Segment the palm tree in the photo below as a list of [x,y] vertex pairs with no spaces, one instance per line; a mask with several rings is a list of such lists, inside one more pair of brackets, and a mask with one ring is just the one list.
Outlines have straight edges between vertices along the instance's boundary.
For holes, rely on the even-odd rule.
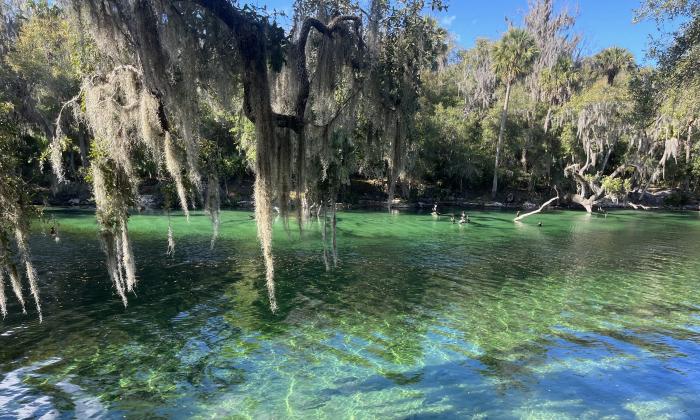
[[494,47],[493,52],[493,64],[494,70],[506,87],[504,104],[501,116],[499,135],[497,143],[492,191],[492,199],[496,196],[498,180],[498,172],[500,153],[505,127],[512,84],[520,77],[526,74],[529,70],[538,54],[538,51],[534,40],[525,30],[517,28],[511,28]]
[[628,50],[618,47],[610,47],[597,54],[594,58],[594,66],[606,76],[609,85],[612,85],[616,76],[623,70],[631,70],[634,66],[634,57]]

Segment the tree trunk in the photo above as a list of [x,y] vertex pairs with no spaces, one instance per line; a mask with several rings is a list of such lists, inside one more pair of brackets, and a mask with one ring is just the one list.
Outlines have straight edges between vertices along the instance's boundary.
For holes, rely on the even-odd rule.
[[692,125],[691,123],[688,127],[688,131],[685,150],[686,154],[686,164],[689,165],[690,163],[691,156],[692,142]]
[[80,153],[81,165],[86,169],[89,165],[89,157],[88,159],[89,151],[88,142],[85,135],[82,133],[78,133],[79,145],[79,149]]
[[500,153],[503,138],[504,134],[508,108],[510,96],[511,85],[510,81],[506,87],[506,94],[503,108],[501,116],[499,135],[497,142],[496,149],[496,153],[494,169],[494,173],[491,197],[495,199],[497,191],[498,185],[498,173]]
[[393,169],[390,169],[390,170],[387,195],[387,208],[390,212],[391,211],[394,198],[395,194],[396,179],[393,173]]
[[548,132],[549,127],[551,119],[552,110],[552,106],[549,106],[547,112],[544,123],[544,128],[543,126],[544,132],[546,135]]
[[584,207],[589,214],[592,213],[592,209],[596,202],[593,198],[589,198],[587,199],[582,196],[578,194],[576,194],[572,196],[572,202],[573,202],[580,205]]
[[608,85],[612,86],[614,82],[615,76],[616,78],[617,72],[615,71],[608,71],[607,74],[607,79]]
[[601,173],[604,173],[611,156],[612,152],[613,152],[613,148],[610,148],[606,154],[602,166],[600,170]]
[[691,159],[692,137],[692,130],[693,122],[691,122],[688,127],[688,132],[685,147],[686,171],[687,173],[685,177],[685,184],[684,186],[686,191],[690,191],[690,180],[692,171],[692,167],[690,159]]
[[74,151],[71,149],[68,154],[69,158],[69,165],[70,171],[73,176],[75,176],[77,172],[76,168],[75,155]]
[[399,173],[401,146],[401,137],[400,122],[398,118],[396,118],[395,127],[395,137],[392,146],[392,160],[389,169],[388,189],[387,206],[388,210],[391,210],[395,194],[395,187]]

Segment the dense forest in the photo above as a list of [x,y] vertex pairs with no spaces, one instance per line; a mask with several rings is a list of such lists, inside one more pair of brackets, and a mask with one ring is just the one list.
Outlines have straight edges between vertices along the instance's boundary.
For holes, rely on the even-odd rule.
[[[271,308],[276,310],[271,229],[277,213],[297,218],[300,230],[312,213],[329,224],[327,242],[335,247],[336,203],[371,197],[390,206],[403,202],[443,202],[472,197],[517,204],[552,200],[590,211],[612,203],[645,207],[655,191],[666,190],[664,204],[677,206],[693,202],[700,187],[700,75],[695,64],[700,53],[700,2],[693,0],[646,0],[638,5],[638,19],[681,22],[678,30],[649,46],[655,66],[641,67],[630,52],[615,45],[589,56],[582,53],[581,42],[587,35],[574,32],[575,15],[555,8],[552,0],[532,0],[520,26],[511,23],[499,40],[478,39],[471,49],[459,49],[430,13],[450,7],[442,0],[296,0],[292,17],[226,0],[81,0],[57,2],[1,0],[0,5],[0,301],[6,313],[5,283],[24,306],[23,277],[39,309],[39,290],[27,240],[31,221],[47,203],[95,205],[108,272],[123,303],[138,281],[128,231],[129,216],[143,206],[143,196],[152,197],[165,211],[203,209],[210,217],[217,237],[220,207],[252,200],[265,264]],[[171,226],[168,247],[174,247]]]

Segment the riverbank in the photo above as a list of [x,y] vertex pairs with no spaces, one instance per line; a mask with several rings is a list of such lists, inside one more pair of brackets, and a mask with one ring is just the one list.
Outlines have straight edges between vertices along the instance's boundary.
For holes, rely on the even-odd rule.
[[[391,208],[401,210],[412,210],[431,209],[436,203],[440,207],[445,208],[520,210],[532,210],[554,197],[557,193],[530,192],[518,190],[507,190],[501,193],[493,201],[487,192],[476,191],[468,194],[457,194],[428,189],[421,194],[409,191],[392,201]],[[682,211],[700,211],[700,199],[695,195],[678,190],[668,189],[651,189],[643,193],[631,193],[628,197],[615,200],[607,198],[602,199],[595,205],[596,209],[620,209]],[[381,182],[369,180],[353,180],[351,186],[338,195],[337,209],[387,209],[387,201]],[[48,191],[42,191],[35,200],[35,204],[40,204],[59,207],[94,207],[94,200],[88,187],[74,185],[68,188],[63,188],[55,194]],[[222,193],[221,208],[236,209],[251,209],[255,206],[252,197],[252,183],[245,182],[227,186]],[[148,185],[141,188],[138,206],[139,210],[148,210],[163,209],[163,193],[157,185]],[[560,200],[552,206],[583,211],[581,206],[572,202],[567,194],[562,194]]]

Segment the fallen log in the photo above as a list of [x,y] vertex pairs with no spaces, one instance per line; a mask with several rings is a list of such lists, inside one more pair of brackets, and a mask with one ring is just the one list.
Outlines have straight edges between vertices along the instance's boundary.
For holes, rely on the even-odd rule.
[[633,209],[638,210],[639,210],[640,208],[644,210],[648,210],[651,208],[640,204],[635,204],[631,202],[628,202],[628,205],[632,207]]
[[555,201],[559,199],[559,195],[557,195],[557,196],[549,200],[543,204],[540,208],[536,210],[519,216],[514,219],[514,222],[518,222],[529,216],[539,213],[548,206]]

